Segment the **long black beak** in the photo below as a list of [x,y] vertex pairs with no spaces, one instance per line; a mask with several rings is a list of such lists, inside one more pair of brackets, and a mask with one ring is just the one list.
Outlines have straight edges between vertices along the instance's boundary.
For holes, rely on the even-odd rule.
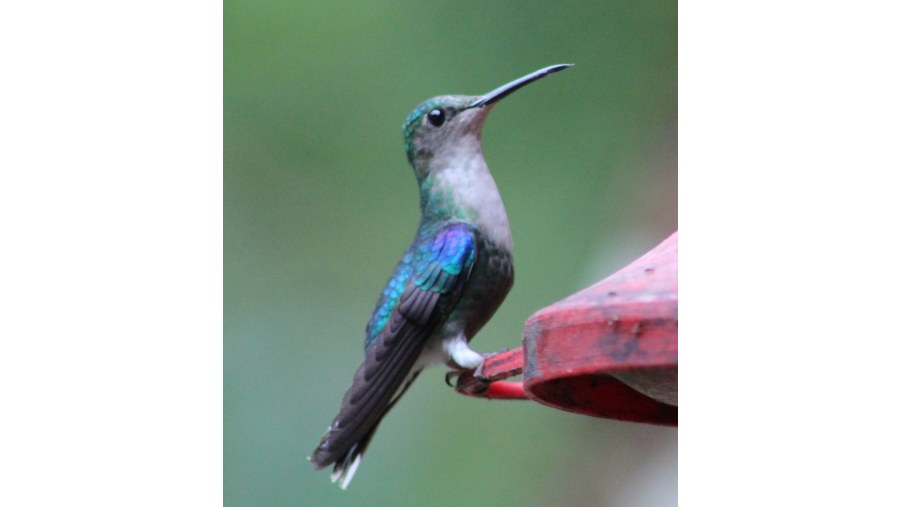
[[538,70],[499,87],[483,96],[465,109],[485,106],[495,102],[512,93],[518,89],[530,83],[540,79],[548,75],[565,69],[575,64],[558,64]]

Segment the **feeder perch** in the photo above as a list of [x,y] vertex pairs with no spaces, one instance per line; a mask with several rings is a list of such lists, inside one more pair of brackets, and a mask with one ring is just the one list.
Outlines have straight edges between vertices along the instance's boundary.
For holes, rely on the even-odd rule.
[[[462,394],[491,399],[530,399],[554,408],[591,416],[665,425],[677,426],[677,231],[656,247],[624,268],[605,279],[533,314],[526,322],[521,347],[487,357],[478,374],[469,370],[460,376],[456,389]],[[523,374],[523,382],[511,382],[504,379]]]

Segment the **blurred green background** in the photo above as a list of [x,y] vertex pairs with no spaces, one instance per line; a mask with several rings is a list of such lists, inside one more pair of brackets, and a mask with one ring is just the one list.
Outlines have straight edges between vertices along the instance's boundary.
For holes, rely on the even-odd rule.
[[363,331],[377,296],[418,224],[418,189],[403,152],[400,128],[406,115],[423,99],[442,94],[479,94],[536,69],[560,62],[577,66],[524,88],[497,105],[483,130],[484,153],[506,204],[515,240],[516,284],[503,306],[472,344],[480,352],[518,346],[524,320],[533,312],[608,275],[658,243],[677,228],[677,5],[673,2],[318,2],[225,0],[224,104],[225,182],[224,494],[228,506],[411,505],[627,505],[676,505],[677,430],[587,418],[524,402],[490,402],[460,397],[445,385],[441,369],[426,371],[381,426],[350,488],[345,492],[330,483],[327,471],[315,473],[306,459],[331,420],[362,356]]

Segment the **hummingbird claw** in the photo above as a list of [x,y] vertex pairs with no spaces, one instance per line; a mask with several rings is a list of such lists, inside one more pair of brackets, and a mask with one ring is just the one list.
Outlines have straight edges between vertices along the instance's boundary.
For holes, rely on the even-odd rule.
[[457,387],[452,383],[452,379],[458,378],[463,372],[457,370],[453,370],[447,372],[445,376],[445,381],[448,386],[452,388]]

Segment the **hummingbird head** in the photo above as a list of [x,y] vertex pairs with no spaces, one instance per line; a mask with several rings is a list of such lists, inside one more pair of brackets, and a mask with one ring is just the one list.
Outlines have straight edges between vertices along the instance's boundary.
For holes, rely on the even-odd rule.
[[424,180],[431,172],[453,164],[461,157],[481,155],[481,130],[488,113],[499,100],[526,85],[557,71],[570,67],[572,64],[560,64],[541,69],[504,85],[482,96],[440,96],[427,100],[414,109],[407,118],[403,128],[406,153],[419,181]]
[[403,131],[407,157],[420,180],[424,179],[436,164],[444,160],[450,162],[460,150],[479,151],[482,126],[493,104],[480,107],[472,107],[480,97],[474,96],[441,96],[427,100],[414,109],[405,122]]

